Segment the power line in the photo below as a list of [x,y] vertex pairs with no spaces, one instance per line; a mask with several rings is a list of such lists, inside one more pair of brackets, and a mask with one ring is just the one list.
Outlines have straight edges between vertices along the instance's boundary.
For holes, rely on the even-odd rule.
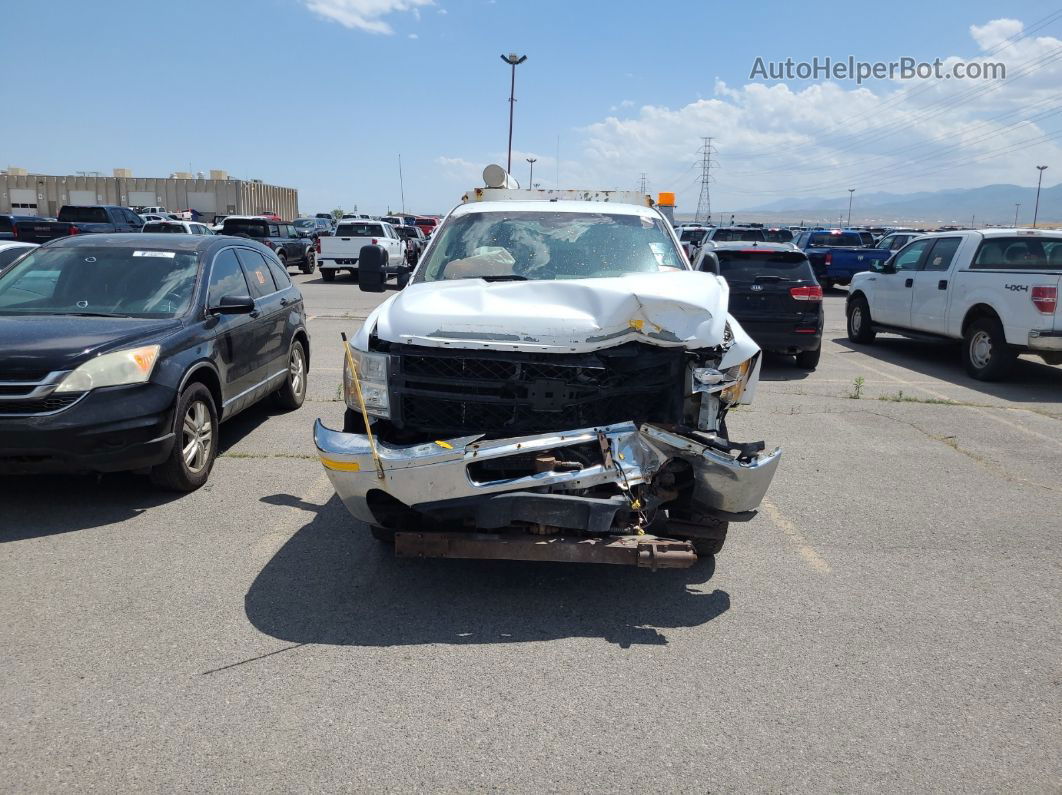
[[711,202],[710,195],[711,169],[713,165],[711,158],[716,151],[712,144],[713,137],[702,137],[703,144],[699,152],[701,156],[701,173],[700,177],[701,189],[694,221],[700,221],[711,222]]

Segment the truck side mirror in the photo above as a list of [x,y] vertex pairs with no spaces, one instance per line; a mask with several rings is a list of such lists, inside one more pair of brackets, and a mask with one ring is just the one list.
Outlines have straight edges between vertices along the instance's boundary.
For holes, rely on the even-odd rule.
[[894,260],[894,257],[890,257],[880,264],[880,271],[884,274],[892,274],[896,273],[896,268]]
[[378,245],[367,245],[360,248],[358,263],[358,283],[361,291],[370,292],[384,292],[385,288],[386,274],[385,270],[388,259],[388,253],[384,248]]
[[400,267],[396,279],[396,284],[398,289],[404,289],[408,284],[413,270],[413,266],[405,265]]

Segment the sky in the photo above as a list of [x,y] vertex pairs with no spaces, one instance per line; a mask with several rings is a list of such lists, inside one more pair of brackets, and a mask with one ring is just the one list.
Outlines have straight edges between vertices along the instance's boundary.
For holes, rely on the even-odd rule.
[[[1035,185],[1037,164],[1048,164],[1045,186],[1062,180],[1062,7],[1040,2],[751,3],[552,0],[189,0],[177,3],[48,1],[45,27],[40,3],[2,2],[6,80],[0,82],[0,164],[52,175],[130,167],[136,177],[215,169],[298,189],[303,214],[340,208],[377,213],[403,207],[398,162],[401,154],[406,211],[444,213],[469,189],[480,185],[483,165],[506,159],[511,69],[498,56],[512,51],[529,59],[517,67],[513,173],[526,187],[530,157],[536,157],[534,181],[549,186],[635,189],[644,171],[649,191],[675,190],[680,212],[694,212],[699,198],[701,136],[713,137],[711,199],[714,208],[750,208],[787,198],[900,193],[1007,183]],[[1007,80],[771,79],[750,76],[756,61],[809,61],[815,56],[840,60],[996,61],[1007,66]]]

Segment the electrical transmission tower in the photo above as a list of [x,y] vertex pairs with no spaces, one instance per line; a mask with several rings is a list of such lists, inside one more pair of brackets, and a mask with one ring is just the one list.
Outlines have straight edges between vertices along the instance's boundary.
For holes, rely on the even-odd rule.
[[698,153],[701,157],[701,188],[695,217],[695,221],[711,222],[711,205],[709,184],[712,180],[711,171],[714,165],[712,161],[712,155],[717,153],[712,143],[713,137],[702,137],[703,144]]
[[641,172],[639,191],[640,194],[645,194],[647,190],[646,172]]

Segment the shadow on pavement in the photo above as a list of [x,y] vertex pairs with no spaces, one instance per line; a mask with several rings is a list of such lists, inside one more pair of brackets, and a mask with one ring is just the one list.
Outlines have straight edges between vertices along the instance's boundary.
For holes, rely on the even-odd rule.
[[999,382],[984,382],[970,377],[963,368],[958,343],[920,341],[890,336],[880,335],[872,345],[855,345],[845,337],[834,338],[833,342],[849,351],[970,389],[999,400],[1023,403],[1056,403],[1062,387],[1062,367],[1049,366],[1040,360],[1018,359],[1007,379]]
[[[58,534],[115,524],[135,517],[147,510],[179,499],[185,495],[156,487],[145,474],[117,472],[101,474],[50,474],[6,475],[0,478],[0,543]],[[219,454],[224,453],[274,415],[284,413],[267,398],[221,425],[219,437]],[[208,485],[214,484],[214,475]]]
[[790,356],[768,352],[764,352],[761,366],[760,381],[775,382],[798,381],[803,380],[811,376],[814,372],[796,366],[794,356]]
[[574,637],[601,638],[625,648],[637,644],[664,645],[668,641],[661,629],[699,626],[729,610],[730,595],[720,589],[705,594],[686,587],[707,582],[715,572],[712,558],[689,569],[655,571],[617,566],[458,560],[395,559],[392,549],[373,540],[365,526],[353,521],[336,495],[325,506],[310,505],[293,496],[280,494],[262,499],[269,504],[299,507],[313,514],[311,520],[287,542],[255,579],[245,598],[246,615],[256,628],[273,637],[295,643],[379,646],[427,644],[508,643]]
[[277,406],[271,394],[223,423],[220,428],[218,455],[225,453],[249,435],[274,416],[292,413]]
[[158,489],[146,477],[127,473],[99,475],[32,475],[4,476],[0,484],[0,543],[22,540],[112,525],[135,517],[149,509],[178,499],[183,495]]

